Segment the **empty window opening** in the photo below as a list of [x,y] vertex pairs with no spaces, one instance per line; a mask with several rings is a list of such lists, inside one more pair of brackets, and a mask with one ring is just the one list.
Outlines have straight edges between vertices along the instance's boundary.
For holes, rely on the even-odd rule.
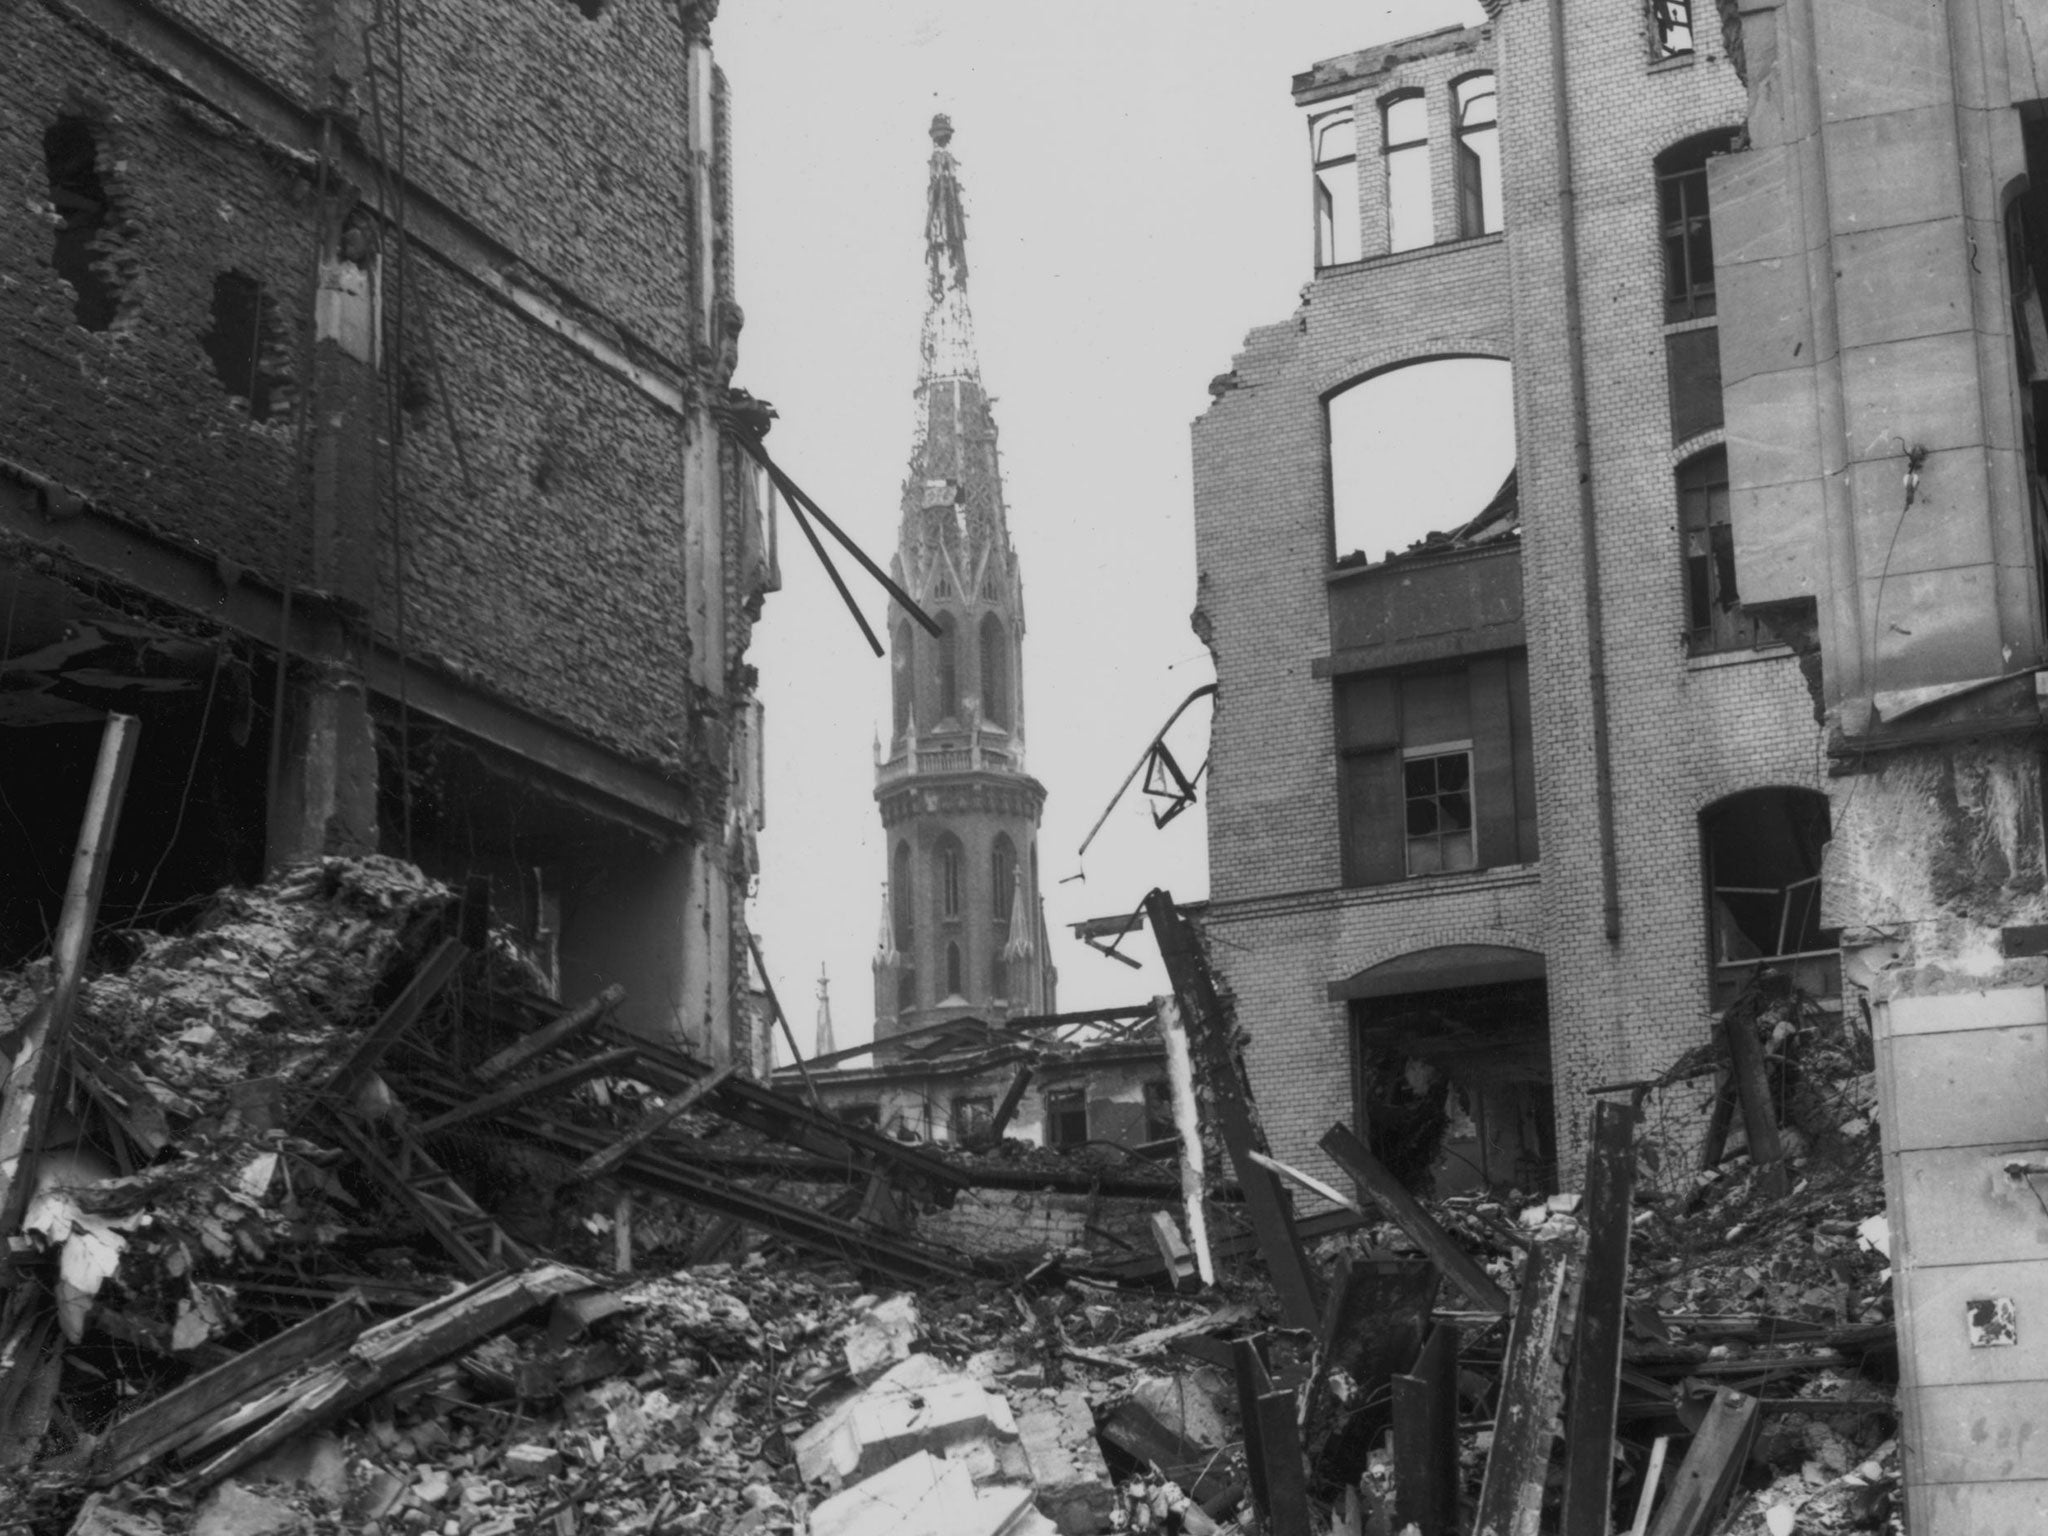
[[1016,863],[1014,845],[1006,834],[999,833],[992,844],[991,879],[992,912],[997,925],[1006,926],[1010,919],[1013,904]]
[[914,643],[909,622],[905,620],[897,626],[891,660],[892,712],[892,731],[898,738],[908,734],[912,710],[912,671]]
[[1331,396],[1326,404],[1331,476],[1333,559],[1361,553],[1370,561],[1406,549],[1434,531],[1456,529],[1493,501],[1515,463],[1512,369],[1502,360],[1459,358],[1424,361],[1372,376]]
[[899,842],[892,861],[890,894],[895,948],[907,956],[914,942],[914,924],[911,876],[911,852],[907,842]]
[[1454,85],[1455,121],[1455,151],[1460,237],[1469,238],[1499,231],[1502,226],[1497,96],[1493,74],[1467,77]]
[[50,198],[57,216],[51,266],[73,290],[75,322],[89,331],[107,331],[120,316],[120,290],[110,269],[113,203],[100,172],[98,139],[91,125],[80,117],[61,117],[44,132],[44,148]]
[[881,1108],[878,1102],[862,1102],[842,1105],[835,1110],[837,1117],[847,1125],[875,1130],[880,1125]]
[[1691,54],[1694,50],[1691,0],[1651,0],[1651,13],[1654,36],[1654,57],[1662,59]]
[[1394,253],[1427,246],[1435,240],[1429,171],[1427,112],[1425,99],[1419,91],[1390,100],[1383,107],[1383,146],[1388,216],[1388,249]]
[[291,383],[288,356],[275,302],[259,280],[231,270],[214,278],[211,327],[200,340],[229,396],[243,400],[253,421],[264,422],[288,406]]
[[992,613],[984,616],[979,627],[981,717],[989,723],[1006,729],[1012,725],[1009,648],[1003,623]]
[[938,619],[940,632],[935,641],[938,697],[936,714],[938,720],[954,719],[958,714],[957,626],[952,614],[943,612]]
[[954,1141],[964,1142],[982,1139],[989,1135],[992,1126],[994,1113],[994,1100],[992,1096],[961,1096],[952,1101],[951,1125]]
[[1737,582],[1733,530],[1730,522],[1728,475],[1725,450],[1718,447],[1687,461],[1678,471],[1678,498],[1683,548],[1688,647],[1693,655],[1752,648],[1759,642],[1756,621],[1743,612]]
[[1403,767],[1407,872],[1411,877],[1471,869],[1476,863],[1473,829],[1472,762],[1469,743],[1441,744],[1404,752]]
[[1356,146],[1356,122],[1349,106],[1312,116],[1309,121],[1314,181],[1315,261],[1318,268],[1355,261],[1361,257],[1361,233]]
[[1171,1086],[1166,1080],[1148,1080],[1143,1085],[1143,1100],[1145,1116],[1145,1141],[1149,1143],[1172,1139],[1178,1135],[1174,1112]]
[[1088,1141],[1088,1126],[1085,1088],[1049,1089],[1045,1095],[1045,1139],[1048,1146],[1059,1148],[1077,1147]]
[[948,998],[964,997],[964,977],[963,960],[960,946],[956,943],[949,943],[946,956],[947,978],[946,989]]
[[962,847],[956,840],[949,837],[940,843],[934,854],[935,876],[941,918],[957,918],[961,911],[962,867]]
[[1725,150],[1729,135],[1723,130],[1691,139],[1659,156],[1656,163],[1665,284],[1664,293],[1667,322],[1709,317],[1715,313],[1715,284],[1706,163],[1711,154]]
[[1767,788],[1741,792],[1710,807],[1701,817],[1714,1007],[1725,1007],[1757,971],[1768,968],[1789,973],[1796,984],[1814,996],[1839,995],[1838,931],[1822,926],[1822,861],[1831,830],[1826,796],[1807,789]]

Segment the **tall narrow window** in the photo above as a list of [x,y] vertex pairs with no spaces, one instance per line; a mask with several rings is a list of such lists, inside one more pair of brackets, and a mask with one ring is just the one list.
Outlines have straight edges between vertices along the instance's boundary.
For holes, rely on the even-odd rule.
[[1742,791],[1710,806],[1700,817],[1707,892],[1713,1007],[1725,1007],[1753,974],[1766,968],[1788,973],[1798,985],[1815,996],[1839,996],[1839,931],[1822,926],[1822,859],[1831,832],[1827,798],[1810,789],[1769,787]]
[[906,619],[897,626],[891,660],[892,704],[893,732],[902,737],[908,730],[911,715],[913,642],[910,623]]
[[1000,946],[992,952],[990,964],[990,996],[992,1000],[1006,1000],[1008,996],[1008,967]]
[[110,200],[99,170],[98,140],[91,125],[79,117],[61,117],[44,132],[44,147],[50,199],[57,214],[52,266],[74,291],[74,315],[79,326],[96,332],[110,329],[118,315],[120,297],[105,267],[105,246],[109,233]]
[[999,833],[993,843],[991,866],[991,910],[998,926],[1006,926],[1010,918],[1013,902],[1016,864],[1014,846],[1006,834]]
[[958,716],[957,638],[955,619],[951,613],[941,613],[938,618],[940,632],[935,640],[938,693],[937,718],[944,721]]
[[1737,583],[1725,449],[1714,448],[1687,461],[1678,471],[1678,496],[1683,550],[1688,648],[1694,655],[1753,648],[1757,642],[1756,624],[1742,610]]
[[947,950],[947,994],[950,998],[964,995],[964,984],[962,956],[960,946],[956,943],[949,943]]
[[914,921],[911,874],[911,852],[907,842],[900,842],[893,857],[890,892],[895,946],[904,956],[907,965],[914,938]]
[[1045,1140],[1048,1147],[1080,1147],[1088,1138],[1086,1095],[1084,1087],[1048,1089],[1044,1096],[1045,1114]]
[[1318,268],[1359,260],[1361,253],[1361,234],[1356,156],[1356,126],[1353,111],[1348,106],[1312,116],[1309,121],[1312,150],[1316,238],[1316,264]]
[[1689,0],[1651,0],[1651,13],[1654,32],[1654,56],[1659,60],[1693,53],[1694,49],[1692,22],[1692,7]]
[[1012,724],[1009,650],[1004,626],[994,613],[984,615],[979,628],[981,718],[994,725],[1007,728]]
[[948,837],[939,844],[934,854],[935,878],[940,914],[942,918],[958,918],[961,908],[962,848],[956,840]]
[[1711,316],[1716,312],[1712,240],[1708,207],[1706,161],[1712,136],[1705,140],[1692,140],[1658,158],[1660,220],[1664,259],[1666,320],[1675,321]]
[[1396,252],[1427,246],[1435,240],[1429,176],[1427,110],[1424,96],[1420,91],[1394,98],[1383,105],[1383,145],[1388,213],[1389,251]]
[[1460,234],[1464,239],[1498,231],[1502,227],[1497,96],[1493,74],[1470,76],[1454,84],[1455,120],[1455,148]]
[[213,281],[212,325],[199,339],[228,395],[244,400],[253,421],[264,422],[288,403],[290,389],[289,360],[274,299],[261,281],[234,270],[218,274]]

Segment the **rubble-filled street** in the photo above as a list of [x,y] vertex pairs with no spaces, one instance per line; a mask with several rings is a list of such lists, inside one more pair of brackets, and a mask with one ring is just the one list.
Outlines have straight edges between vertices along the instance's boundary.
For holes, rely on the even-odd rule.
[[[1291,1327],[1222,1175],[1207,1190],[1221,1273],[1211,1288],[1105,1243],[977,1256],[919,1238],[994,1168],[1005,1200],[1060,1199],[1061,1158],[957,1153],[863,1133],[672,1051],[617,1035],[598,1009],[549,1008],[509,942],[469,921],[457,896],[395,860],[306,865],[261,888],[223,891],[188,933],[141,936],[110,952],[81,987],[11,1264],[0,1375],[11,1527],[40,1536],[295,1536],[299,1533],[944,1533],[1462,1530],[1516,1476],[1533,1510],[1557,1501],[1567,1459],[1515,1428],[1530,1407],[1594,1389],[1571,1369],[1574,1319],[1557,1315],[1534,1374],[1521,1346],[1542,1309],[1528,1285],[1561,1254],[1583,1330],[1602,1236],[1584,1198],[1465,1195],[1380,1209],[1369,1194],[1298,1253],[1326,1302],[1317,1328]],[[1860,1046],[1852,1023],[1784,999],[1746,1014],[1767,1046],[1796,1151],[1769,1169],[1740,1151],[1681,1177],[1650,1169],[1629,1206],[1626,1291],[1606,1303],[1621,1337],[1611,1469],[1616,1510],[1699,1509],[1648,1529],[1761,1531],[1881,1529],[1898,1469],[1885,1238]],[[842,1186],[715,1174],[706,1162],[772,1161],[775,1147],[845,1168]],[[47,961],[0,981],[10,1042],[33,1028]],[[876,1179],[901,1192],[895,1224],[831,1214]],[[1744,1432],[1695,1472],[1710,1419],[1741,1403]],[[1429,1371],[1447,1397],[1428,1424],[1401,1406]],[[1179,1231],[1175,1182],[1160,1176],[1152,1208]],[[1219,1084],[1199,1093],[1207,1134]],[[1442,1505],[1417,1480],[1442,1475]]]

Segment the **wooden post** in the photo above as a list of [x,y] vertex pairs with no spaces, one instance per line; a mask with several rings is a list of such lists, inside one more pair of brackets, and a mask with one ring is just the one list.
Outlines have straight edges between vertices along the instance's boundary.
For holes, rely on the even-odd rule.
[[573,1184],[606,1175],[622,1163],[636,1149],[665,1129],[695,1105],[718,1089],[739,1070],[736,1063],[720,1068],[647,1114],[615,1142],[587,1159],[567,1175],[563,1182]]
[[47,1001],[29,1017],[0,1095],[0,1239],[16,1233],[26,1209],[64,1047],[108,870],[112,846],[139,737],[139,720],[111,713],[105,727],[61,911],[54,952],[54,987]]
[[1596,1104],[1591,1131],[1584,1208],[1588,1234],[1588,1248],[1574,1342],[1569,1410],[1565,1431],[1566,1461],[1560,1536],[1610,1536],[1612,1529],[1613,1444],[1618,1410],[1635,1161],[1633,1143],[1635,1112],[1629,1104],[1605,1100]]
[[1496,1423],[1473,1528],[1473,1536],[1524,1536],[1537,1528],[1562,1402],[1563,1368],[1558,1349],[1576,1252],[1573,1242],[1540,1242],[1530,1253],[1502,1368]]
[[989,1134],[993,1142],[1002,1140],[1008,1126],[1016,1114],[1033,1076],[1033,1067],[1027,1062],[1019,1066],[995,1111],[990,1123]]
[[1773,1114],[1761,1043],[1747,1013],[1731,1007],[1723,1016],[1722,1027],[1730,1051],[1733,1073],[1742,1108],[1751,1162],[1763,1173],[1766,1192],[1782,1196],[1788,1187],[1777,1123]]
[[1305,1469],[1297,1422],[1294,1392],[1274,1389],[1254,1342],[1240,1339],[1232,1346],[1245,1447],[1247,1472],[1253,1498],[1267,1536],[1311,1536]]
[[1260,1139],[1251,1115],[1250,1096],[1236,1056],[1229,1014],[1216,991],[1200,941],[1167,892],[1155,888],[1145,900],[1146,912],[1176,994],[1192,1047],[1201,1054],[1222,1138],[1230,1154],[1286,1326],[1310,1330],[1317,1328],[1321,1309],[1317,1283],[1298,1235],[1288,1194],[1277,1176],[1251,1159]]
[[1377,1205],[1474,1303],[1501,1314],[1511,1309],[1506,1294],[1392,1175],[1348,1127],[1334,1124],[1318,1145],[1353,1177],[1363,1195]]
[[1635,1516],[1628,1536],[1645,1536],[1666,1461],[1671,1436],[1658,1435],[1654,1442],[1640,1489]]
[[1395,1527],[1414,1525],[1422,1536],[1455,1536],[1459,1482],[1457,1427],[1457,1331],[1452,1325],[1434,1326],[1416,1361],[1413,1374],[1392,1377],[1393,1449],[1395,1472]]
[[1727,1388],[1720,1390],[1699,1428],[1673,1482],[1672,1490],[1649,1529],[1649,1536],[1702,1536],[1725,1503],[1741,1470],[1758,1423],[1760,1406],[1757,1399]]

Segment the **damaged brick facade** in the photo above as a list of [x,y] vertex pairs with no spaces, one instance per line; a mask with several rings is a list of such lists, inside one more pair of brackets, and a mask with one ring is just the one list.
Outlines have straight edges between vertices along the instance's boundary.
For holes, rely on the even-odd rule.
[[[443,878],[488,880],[494,905],[531,939],[530,956],[571,1000],[623,981],[629,1022],[719,1058],[761,1059],[746,1020],[743,912],[759,815],[758,713],[745,648],[776,567],[766,494],[710,413],[727,398],[741,318],[732,283],[729,105],[708,42],[714,4],[312,0],[254,5],[207,0],[38,0],[0,17],[14,93],[0,152],[11,212],[0,225],[0,569],[12,615],[3,653],[34,707],[0,711],[0,726],[48,744],[110,707],[144,713],[144,775],[191,783],[209,818],[241,823],[234,855],[208,863],[158,825],[109,884],[112,910],[141,901],[157,853],[169,859],[150,905],[311,853],[370,847],[409,855]],[[16,769],[5,787],[69,825],[75,787]],[[87,621],[128,671],[76,638]],[[26,907],[7,913],[9,943],[36,920]]]

